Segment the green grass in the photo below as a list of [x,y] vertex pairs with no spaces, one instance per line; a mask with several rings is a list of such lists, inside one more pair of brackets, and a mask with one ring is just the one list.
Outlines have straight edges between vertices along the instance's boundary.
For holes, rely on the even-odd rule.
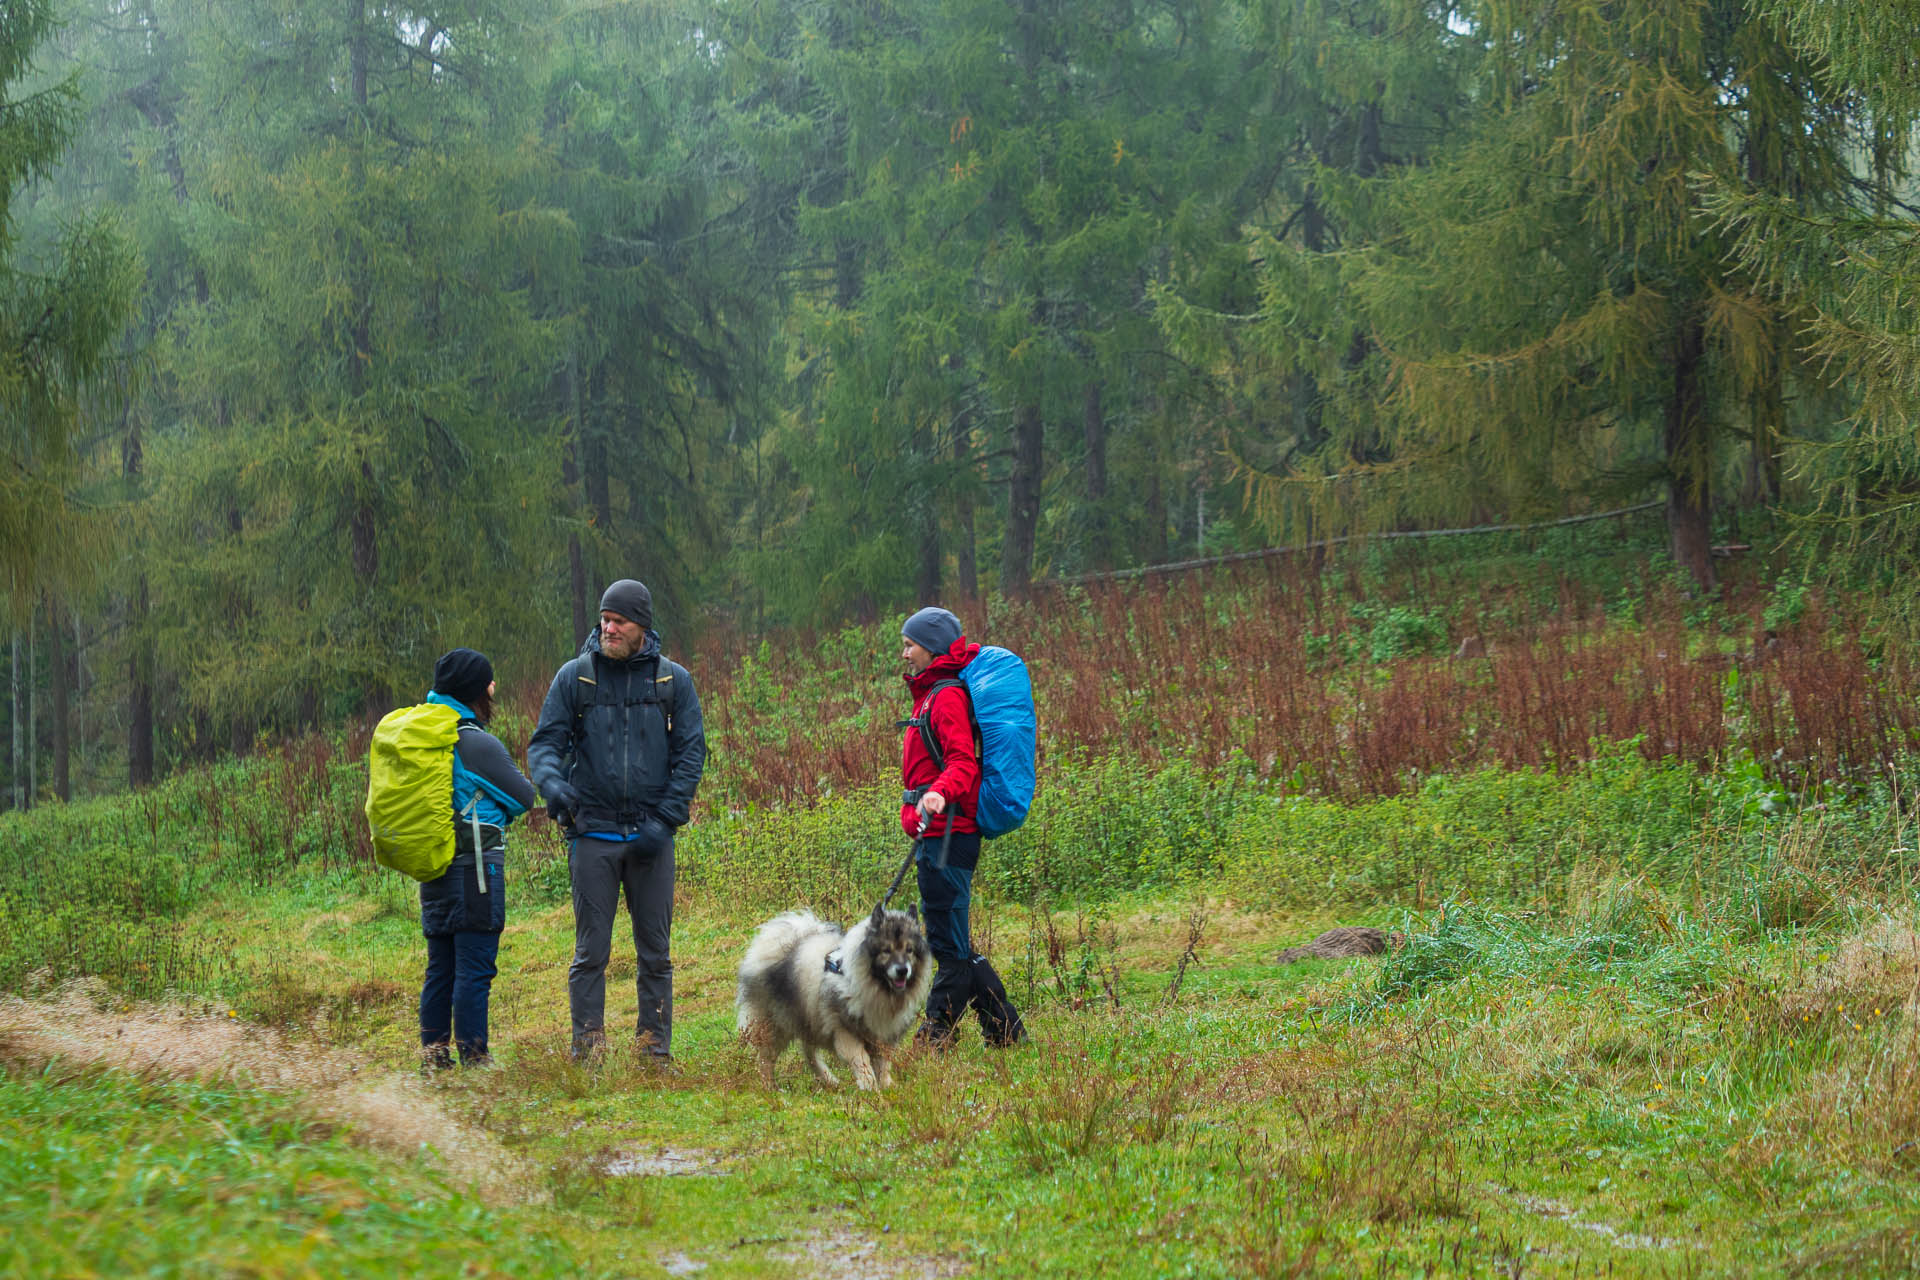
[[[840,792],[808,808],[718,814],[684,833],[675,929],[677,1078],[643,1074],[623,1047],[591,1070],[567,1062],[566,968],[572,946],[563,856],[551,831],[515,829],[493,1029],[499,1067],[420,1080],[413,1061],[415,992],[424,958],[411,883],[368,867],[351,830],[363,780],[356,766],[320,747],[182,775],[147,793],[0,819],[0,990],[30,993],[0,1016],[0,1274],[346,1274],[661,1275],[697,1262],[704,1278],[834,1274],[810,1252],[875,1252],[892,1273],[1075,1276],[1911,1274],[1920,1214],[1920,896],[1902,776],[1836,790],[1796,813],[1765,813],[1752,774],[1652,763],[1625,746],[1563,771],[1495,771],[1427,778],[1400,796],[1349,805],[1273,792],[1248,768],[1096,758],[1060,761],[1026,830],[988,849],[975,930],[1031,1019],[1032,1044],[996,1054],[969,1032],[951,1055],[908,1055],[882,1098],[820,1089],[789,1054],[769,1094],[733,1034],[733,966],[757,921],[797,904],[843,920],[868,909],[905,851],[885,790]],[[290,1052],[345,1053],[370,1087],[489,1135],[518,1171],[486,1191],[433,1152],[399,1151],[373,1111],[345,1120],[329,1094],[240,1070],[107,1069],[150,1001],[184,991],[284,1036]],[[1408,935],[1394,956],[1277,967],[1273,952],[1335,923],[1374,923]],[[51,1052],[19,1028],[62,981],[99,980],[83,1018],[96,1036]],[[609,1021],[632,1018],[632,956],[620,941],[609,981]],[[666,1151],[676,1172],[617,1173]]]
[[542,1215],[494,1207],[461,1192],[424,1165],[377,1157],[285,1102],[242,1086],[154,1080],[53,1064],[41,1070],[13,1069],[0,1077],[0,1274],[17,1276],[171,1274],[219,1276],[457,1274],[471,1258],[483,1261],[482,1274],[558,1274],[573,1254]]

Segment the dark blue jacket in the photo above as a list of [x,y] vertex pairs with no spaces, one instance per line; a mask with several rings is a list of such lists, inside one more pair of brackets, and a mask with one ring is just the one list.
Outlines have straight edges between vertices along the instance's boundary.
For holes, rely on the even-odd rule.
[[527,755],[532,780],[545,796],[552,782],[569,782],[579,798],[573,817],[576,832],[642,836],[649,817],[676,828],[687,822],[704,766],[706,747],[698,697],[687,669],[661,655],[658,635],[650,630],[638,654],[619,663],[602,654],[597,627],[576,658],[561,667],[550,686]]

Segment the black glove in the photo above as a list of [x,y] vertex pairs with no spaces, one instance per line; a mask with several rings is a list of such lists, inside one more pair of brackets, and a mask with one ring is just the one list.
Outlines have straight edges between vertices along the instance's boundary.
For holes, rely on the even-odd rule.
[[578,803],[578,796],[570,784],[563,780],[557,780],[544,786],[542,790],[550,818],[559,823],[570,823],[572,815]]

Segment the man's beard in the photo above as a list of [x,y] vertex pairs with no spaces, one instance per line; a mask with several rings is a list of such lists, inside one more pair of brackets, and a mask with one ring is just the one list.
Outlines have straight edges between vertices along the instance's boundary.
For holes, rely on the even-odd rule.
[[608,657],[614,660],[624,660],[634,655],[640,648],[640,637],[628,642],[612,639],[603,632],[602,639],[602,651]]

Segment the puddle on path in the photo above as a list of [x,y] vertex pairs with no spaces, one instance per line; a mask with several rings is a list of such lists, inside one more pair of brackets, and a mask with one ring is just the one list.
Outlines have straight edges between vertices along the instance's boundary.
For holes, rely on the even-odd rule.
[[794,1237],[790,1247],[770,1254],[776,1259],[805,1265],[807,1275],[822,1280],[939,1280],[964,1275],[967,1269],[959,1259],[882,1253],[877,1239],[845,1227],[834,1227]]
[[725,1176],[727,1171],[718,1157],[712,1152],[661,1146],[646,1151],[614,1155],[603,1167],[604,1174],[614,1177],[683,1176],[714,1177]]
[[1624,1231],[1609,1224],[1585,1218],[1574,1208],[1546,1198],[1530,1195],[1513,1189],[1490,1184],[1487,1189],[1512,1201],[1536,1216],[1558,1220],[1575,1229],[1599,1236],[1620,1247],[1647,1250],[1670,1250],[1689,1247],[1685,1241]]

